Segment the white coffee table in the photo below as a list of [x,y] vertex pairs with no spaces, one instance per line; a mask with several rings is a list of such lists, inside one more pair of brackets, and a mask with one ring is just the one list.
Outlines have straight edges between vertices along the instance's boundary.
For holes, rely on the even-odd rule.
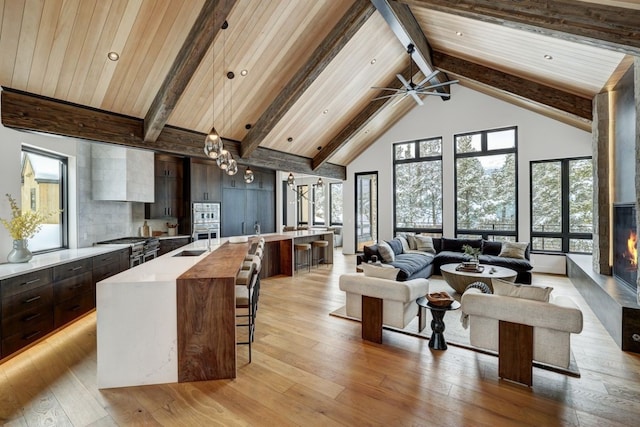
[[484,270],[480,272],[459,271],[455,269],[461,264],[458,263],[444,264],[440,267],[441,273],[444,279],[457,293],[462,294],[469,284],[479,281],[487,284],[493,292],[491,281],[492,278],[497,278],[512,282],[514,282],[517,276],[517,272],[508,268],[488,265],[484,265]]

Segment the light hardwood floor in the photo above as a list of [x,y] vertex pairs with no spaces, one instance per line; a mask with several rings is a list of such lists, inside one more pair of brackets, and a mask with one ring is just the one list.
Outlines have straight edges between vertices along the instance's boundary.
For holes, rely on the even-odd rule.
[[338,275],[355,270],[355,257],[338,254],[334,264],[289,278],[274,278],[263,281],[252,364],[247,364],[247,346],[239,347],[238,379],[230,380],[98,390],[96,384],[96,340],[95,313],[88,316],[0,366],[0,421],[13,426],[66,426],[155,425],[180,426],[287,425],[484,426],[524,425],[631,426],[640,423],[640,356],[620,351],[568,280],[563,277],[536,275],[533,283],[549,283],[559,292],[570,294],[583,309],[585,321],[584,331],[573,338],[573,350],[582,378],[575,378],[534,368],[534,385],[531,389],[497,379],[497,358],[453,346],[445,351],[431,351],[426,340],[385,330],[383,346],[361,341],[359,323],[329,316],[329,312],[344,304],[344,294],[338,290]]

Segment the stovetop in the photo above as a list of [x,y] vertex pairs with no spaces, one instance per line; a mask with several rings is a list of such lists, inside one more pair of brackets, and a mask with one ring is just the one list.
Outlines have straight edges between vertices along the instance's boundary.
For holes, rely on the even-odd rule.
[[131,244],[142,243],[146,242],[147,238],[143,237],[123,237],[125,238],[120,238],[114,239],[98,242],[95,243],[97,244]]

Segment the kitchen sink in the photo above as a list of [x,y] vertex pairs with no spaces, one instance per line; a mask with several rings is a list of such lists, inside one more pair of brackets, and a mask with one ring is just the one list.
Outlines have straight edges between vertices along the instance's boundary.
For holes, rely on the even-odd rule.
[[186,256],[199,256],[203,254],[207,250],[184,250],[174,255],[173,256],[173,257]]

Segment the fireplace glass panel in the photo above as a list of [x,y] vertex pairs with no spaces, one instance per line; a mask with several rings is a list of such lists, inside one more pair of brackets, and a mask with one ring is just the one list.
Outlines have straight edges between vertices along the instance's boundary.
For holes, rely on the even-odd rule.
[[637,287],[636,283],[638,267],[637,266],[637,241],[636,218],[636,211],[635,207],[632,203],[631,205],[616,205],[614,209],[614,254],[613,271],[614,275],[635,290]]

